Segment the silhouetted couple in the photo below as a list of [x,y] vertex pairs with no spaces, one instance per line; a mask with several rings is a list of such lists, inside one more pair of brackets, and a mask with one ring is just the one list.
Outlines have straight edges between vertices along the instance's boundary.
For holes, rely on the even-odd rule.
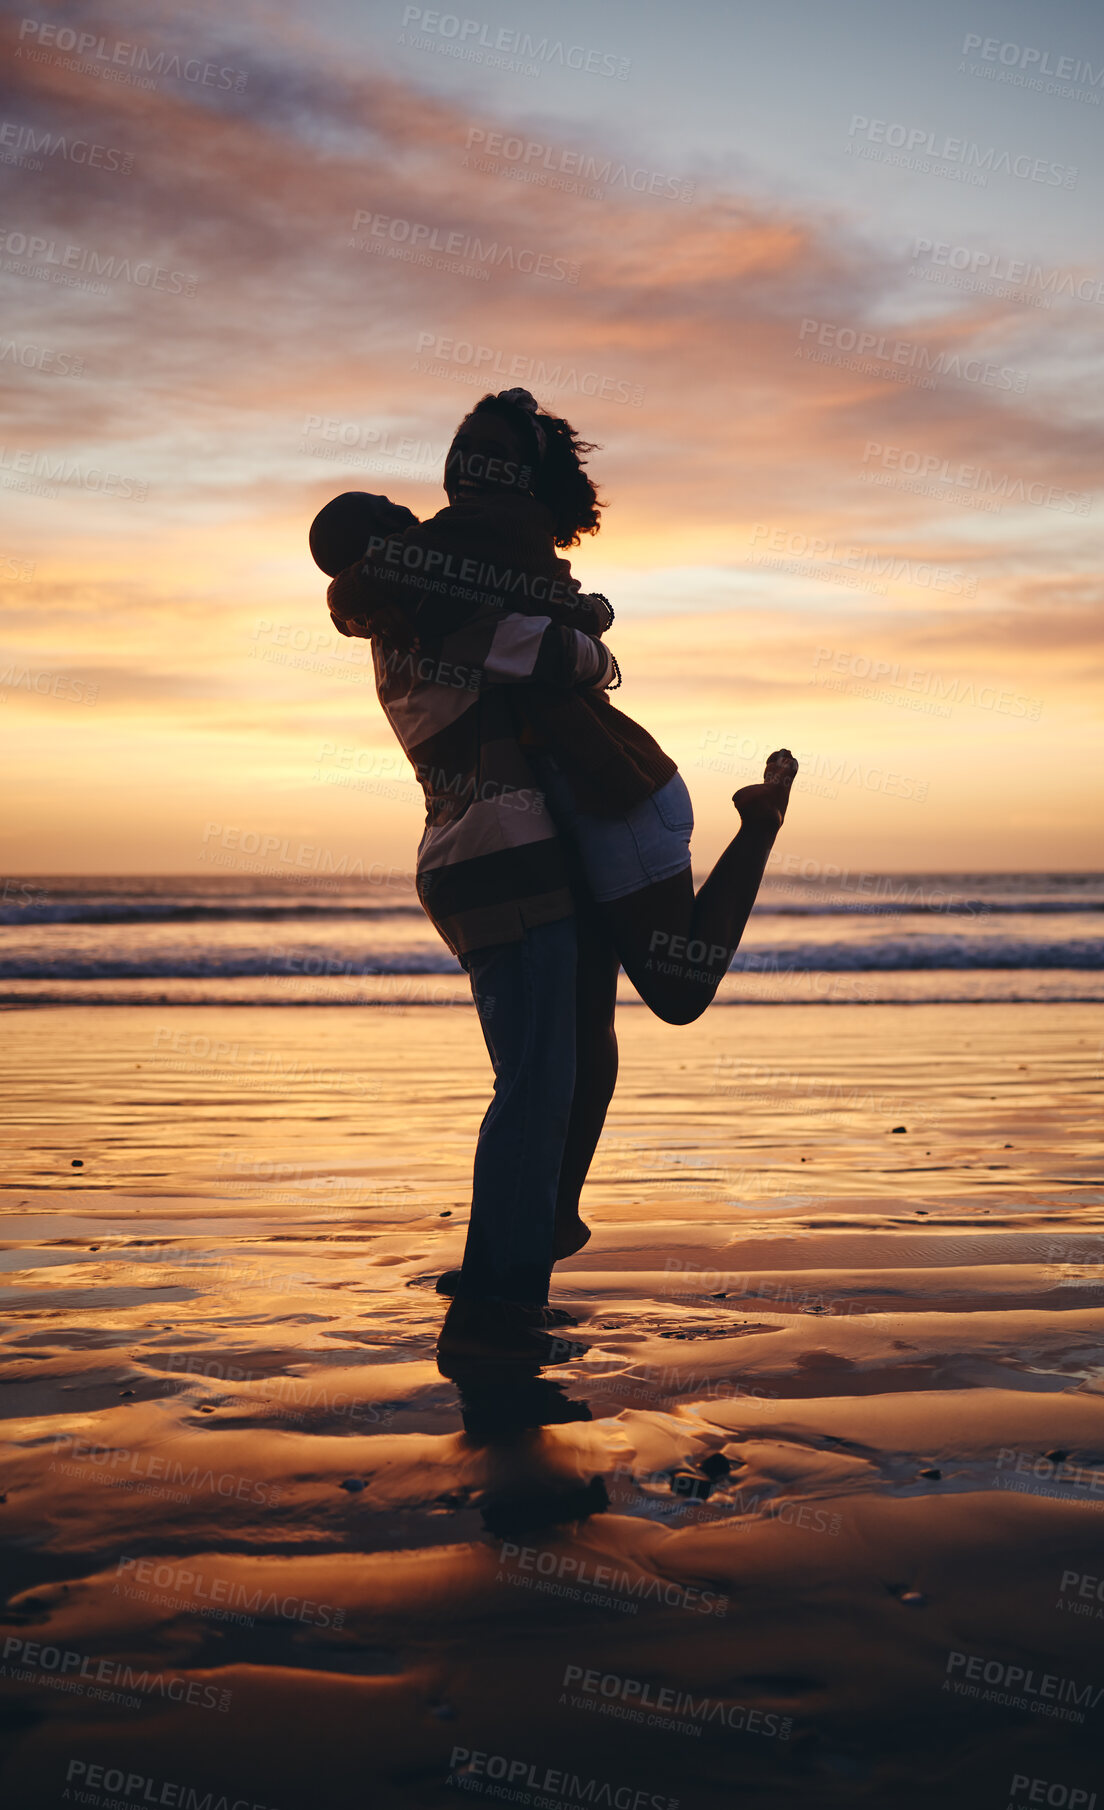
[[455,1356],[539,1356],[547,1327],[569,1320],[547,1306],[550,1267],[589,1239],[578,1204],[616,1082],[615,996],[621,964],[644,1002],[668,1024],[690,1024],[712,1000],[740,941],[785,811],[797,764],[786,749],[770,756],[762,781],[734,794],[742,825],[695,897],[691,872],[692,802],[674,763],[644,729],[613,707],[607,694],[621,676],[603,637],[614,617],[606,598],[583,593],[558,551],[598,530],[600,504],[583,462],[591,447],[522,389],[485,396],[461,424],[445,459],[446,508],[424,524],[389,500],[350,493],[326,507],[311,529],[315,558],[335,577],[328,594],[332,618],[344,634],[370,635],[379,701],[425,790],[427,820],[417,856],[417,890],[428,915],[467,971],[496,1082],[476,1145],[471,1216],[462,1267],[437,1285],[452,1298],[440,1347]]

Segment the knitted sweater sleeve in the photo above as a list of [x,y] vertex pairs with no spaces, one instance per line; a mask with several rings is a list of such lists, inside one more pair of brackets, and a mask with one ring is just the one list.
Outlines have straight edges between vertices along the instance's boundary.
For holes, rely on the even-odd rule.
[[475,611],[440,637],[419,636],[419,647],[423,658],[438,659],[479,674],[479,685],[540,685],[563,689],[582,687],[598,689],[610,683],[616,670],[612,654],[599,640],[578,630],[555,623],[546,617],[486,608]]

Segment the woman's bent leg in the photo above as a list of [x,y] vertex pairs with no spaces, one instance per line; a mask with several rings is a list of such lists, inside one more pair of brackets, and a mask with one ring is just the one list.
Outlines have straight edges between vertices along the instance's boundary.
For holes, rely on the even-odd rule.
[[570,918],[529,930],[520,941],[473,952],[466,961],[484,1038],[495,1072],[494,1094],[480,1128],[474,1166],[472,1208],[457,1296],[541,1305],[547,1301],[558,1187],[575,1086],[576,921]]
[[768,760],[764,784],[744,788],[734,796],[744,821],[695,898],[690,869],[606,904],[604,908],[622,964],[643,1001],[667,1023],[682,1025],[695,1021],[712,1001],[743,935],[770,853],[784,817],[789,788],[798,767],[786,750]]

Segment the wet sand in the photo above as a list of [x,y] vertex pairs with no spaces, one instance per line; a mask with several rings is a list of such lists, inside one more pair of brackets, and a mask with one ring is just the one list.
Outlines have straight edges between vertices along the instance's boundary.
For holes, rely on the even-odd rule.
[[1104,1787],[1104,1194],[1099,1153],[1100,1013],[1081,1005],[722,1008],[688,1031],[663,1028],[640,1008],[621,1012],[622,1078],[585,1203],[593,1241],[558,1271],[554,1294],[581,1322],[539,1376],[471,1367],[445,1377],[435,1363],[439,1270],[459,1260],[475,1131],[490,1071],[470,1008],[67,1007],[6,1013],[2,1352],[3,1786],[13,1807],[154,1803],[298,1810],[475,1802],[697,1810],[726,1804],[1018,1806],[1038,1780],[1089,1794]]

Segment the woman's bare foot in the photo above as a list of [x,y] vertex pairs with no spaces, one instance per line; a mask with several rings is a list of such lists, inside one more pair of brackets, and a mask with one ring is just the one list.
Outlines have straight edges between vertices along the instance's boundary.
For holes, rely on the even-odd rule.
[[745,826],[766,825],[776,830],[780,828],[785,816],[791,786],[798,771],[798,763],[788,749],[782,749],[771,754],[766,762],[763,782],[740,788],[733,796],[733,801]]
[[571,1256],[584,1247],[591,1237],[591,1229],[577,1216],[562,1223],[557,1221],[554,1237],[554,1262]]

